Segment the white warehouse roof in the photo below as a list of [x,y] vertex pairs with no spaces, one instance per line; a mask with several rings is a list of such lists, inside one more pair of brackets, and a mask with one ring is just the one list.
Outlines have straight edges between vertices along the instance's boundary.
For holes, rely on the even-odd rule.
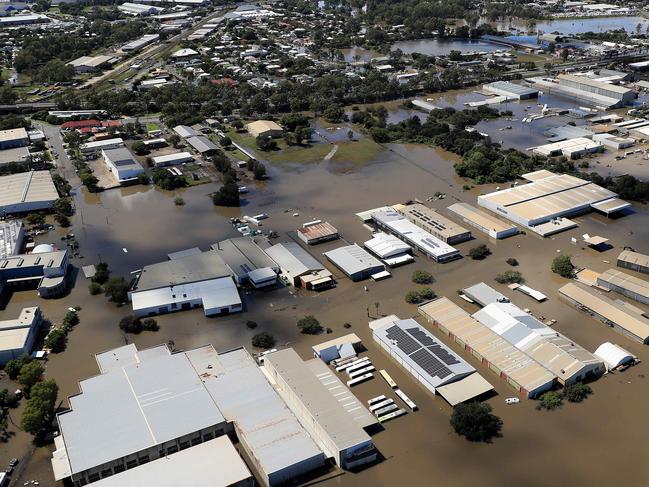
[[610,342],[605,342],[595,350],[594,355],[604,361],[609,370],[614,369],[619,366],[635,360],[635,356],[626,350],[619,346]]
[[364,241],[364,246],[380,258],[384,259],[407,253],[411,251],[411,247],[395,236],[387,234],[383,232],[378,232],[373,234],[373,238],[365,242]]

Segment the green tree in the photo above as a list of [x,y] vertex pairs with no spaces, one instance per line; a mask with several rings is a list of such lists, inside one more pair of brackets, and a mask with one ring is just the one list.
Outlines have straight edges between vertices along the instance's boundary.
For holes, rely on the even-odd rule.
[[110,275],[108,264],[104,262],[99,262],[95,267],[95,274],[91,279],[93,283],[104,284],[108,279]]
[[577,403],[581,402],[585,399],[591,394],[592,394],[592,390],[589,386],[579,382],[564,386],[562,394],[565,399],[570,402]]
[[469,250],[469,256],[474,260],[482,260],[492,253],[489,248],[485,244],[481,244]]
[[508,270],[504,272],[499,274],[494,278],[497,283],[504,284],[509,284],[516,283],[521,284],[524,282],[524,278],[520,272],[511,270]]
[[256,334],[252,337],[252,346],[258,348],[270,349],[274,347],[276,343],[274,336],[269,333],[265,332],[260,333]]
[[570,278],[574,277],[575,269],[573,264],[572,264],[570,256],[566,255],[559,255],[554,258],[552,262],[551,268],[552,272],[560,275],[565,278]]
[[97,295],[101,293],[102,289],[101,285],[95,282],[91,282],[88,287],[90,295]]
[[58,328],[51,331],[47,336],[44,342],[44,346],[49,349],[53,353],[59,353],[66,349],[67,332],[62,328]]
[[111,277],[104,285],[104,294],[108,297],[110,301],[120,304],[126,302],[128,298],[128,292],[129,286],[126,280],[122,277]]
[[450,419],[450,423],[458,435],[463,436],[470,441],[479,441],[488,442],[494,437],[499,436],[502,428],[502,420],[491,412],[492,408],[489,404],[476,402],[458,404],[454,409]]
[[25,354],[17,358],[9,361],[5,365],[4,370],[7,374],[11,380],[17,380],[19,374],[23,366],[33,361],[33,359]]
[[41,213],[29,213],[26,218],[27,223],[32,226],[40,226],[44,224],[45,222],[45,218],[43,214]]
[[238,185],[236,183],[233,178],[226,178],[226,179],[223,185],[213,196],[213,204],[217,206],[236,207],[240,206],[240,198]]
[[54,218],[55,218],[55,220],[62,228],[66,228],[70,226],[71,222],[69,218],[65,215],[61,214],[56,214]]
[[45,370],[41,363],[33,361],[22,366],[18,375],[17,380],[22,387],[25,394],[29,396],[31,388],[42,379],[43,374]]
[[45,436],[50,430],[54,418],[55,408],[58,392],[58,387],[55,381],[51,379],[39,383],[34,386],[22,416],[21,425],[22,429],[38,438]]
[[222,146],[226,148],[231,146],[232,145],[232,141],[230,137],[226,136],[222,137],[221,137],[219,141]]
[[281,125],[287,130],[291,132],[295,131],[296,127],[307,127],[309,124],[309,118],[301,113],[292,112],[283,115],[280,120]]
[[67,216],[72,216],[74,212],[71,199],[68,197],[64,197],[58,199],[53,203],[52,208],[55,213]]
[[75,327],[80,321],[78,315],[76,311],[68,311],[64,317],[62,323],[65,330],[68,331]]
[[419,284],[432,284],[434,281],[433,275],[429,272],[425,270],[415,270],[412,275],[412,282]]
[[435,298],[436,296],[433,290],[428,287],[424,287],[419,289],[409,291],[405,296],[405,301],[410,304],[420,304],[424,302]]
[[137,317],[133,315],[127,315],[120,320],[119,324],[119,328],[126,333],[138,334],[143,330],[141,320]]
[[539,410],[543,409],[548,410],[553,410],[561,407],[563,403],[563,399],[561,394],[554,391],[550,391],[543,394],[540,399],[540,401],[535,408]]
[[258,162],[255,166],[255,167],[253,171],[254,177],[256,180],[262,180],[266,179],[266,168],[263,164],[263,163]]
[[297,321],[297,326],[300,330],[301,333],[306,334],[313,335],[321,333],[323,331],[323,327],[321,326],[319,321],[312,315],[306,315],[306,316]]
[[138,155],[142,156],[146,155],[150,152],[149,151],[147,147],[144,143],[143,141],[139,140],[135,142],[134,142],[132,146],[132,150]]

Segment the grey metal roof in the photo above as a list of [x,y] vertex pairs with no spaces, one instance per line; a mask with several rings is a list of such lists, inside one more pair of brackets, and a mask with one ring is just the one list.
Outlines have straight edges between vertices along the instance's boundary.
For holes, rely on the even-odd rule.
[[287,242],[285,243],[279,243],[268,248],[266,252],[278,265],[292,276],[295,277],[314,271],[326,268],[298,244],[294,242]]
[[[307,425],[308,430],[313,422],[317,422],[324,431],[328,438],[336,447],[339,451],[330,453],[336,455],[342,450],[371,442],[371,439],[364,429],[344,407],[338,398],[334,396],[334,392],[326,387],[324,381],[328,382],[335,376],[329,368],[318,359],[313,359],[318,365],[307,365],[292,348],[288,348],[267,355],[264,360],[264,365],[272,376],[275,372],[284,380],[280,382],[290,389],[292,396],[302,404],[303,408],[297,408],[300,412],[298,416],[302,423]],[[344,394],[351,395],[350,391],[341,383],[335,391]],[[371,414],[359,402],[358,406],[365,412],[364,419],[371,418]],[[317,367],[315,371],[310,367]]]
[[137,355],[137,363],[129,363],[121,367],[114,367],[107,372],[80,382],[81,393],[70,398],[71,410],[58,415],[58,421],[65,444],[72,474],[85,470],[199,430],[222,423],[225,419],[184,353],[172,354],[168,351],[164,354]]
[[219,255],[214,251],[208,251],[203,253],[174,259],[150,265],[143,267],[140,277],[133,290],[141,291],[182,284],[186,284],[230,275],[230,271]]
[[16,247],[23,231],[23,223],[19,220],[7,220],[9,221],[0,222],[0,259],[12,256],[21,249]]
[[471,299],[475,301],[482,306],[485,306],[491,303],[508,301],[508,298],[483,282],[481,282],[463,289],[463,292]]
[[123,147],[111,149],[104,149],[103,151],[104,157],[114,165],[120,169],[124,169],[129,167],[134,168],[142,168],[141,164],[137,161],[135,159],[133,155],[127,148]]
[[185,138],[192,137],[200,135],[199,132],[198,132],[191,127],[183,125],[179,125],[173,128],[173,129],[180,137]]
[[186,139],[186,142],[192,146],[196,151],[202,154],[210,151],[214,151],[218,149],[216,145],[210,140],[204,136],[200,135],[198,136],[193,136]]
[[494,88],[500,90],[507,91],[514,94],[522,96],[527,95],[532,95],[539,92],[538,90],[525,86],[505,81],[497,81],[490,83],[486,86]]
[[323,253],[326,257],[348,274],[351,275],[371,269],[380,267],[384,267],[381,262],[356,244],[345,246]]
[[0,176],[0,204],[0,211],[6,206],[17,205],[21,203],[46,202],[52,202],[59,198],[59,196],[49,171],[32,171],[28,172],[20,173],[4,176]]
[[271,257],[259,247],[253,238],[247,237],[240,237],[225,240],[211,245],[212,250],[218,254],[235,275],[241,278],[247,277],[250,272],[258,269],[270,267],[274,269],[278,267]]
[[318,457],[324,459],[324,455],[298,420],[270,384],[247,351],[241,348],[218,354],[211,345],[185,352],[197,373],[227,419],[236,423],[239,440],[251,450],[262,474],[267,476],[275,472]]
[[185,257],[192,255],[196,255],[202,253],[202,251],[197,247],[192,247],[194,248],[190,248],[170,253],[167,255],[169,260],[172,260]]

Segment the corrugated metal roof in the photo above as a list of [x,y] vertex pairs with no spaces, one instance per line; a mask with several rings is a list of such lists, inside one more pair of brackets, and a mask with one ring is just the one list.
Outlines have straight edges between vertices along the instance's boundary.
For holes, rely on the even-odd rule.
[[287,271],[291,276],[296,277],[310,272],[324,269],[325,267],[295,242],[285,242],[276,244],[266,249],[266,253],[283,269]]
[[377,259],[356,244],[345,246],[324,253],[325,256],[349,275],[353,275],[357,273],[366,271],[375,268],[384,268],[383,264]]

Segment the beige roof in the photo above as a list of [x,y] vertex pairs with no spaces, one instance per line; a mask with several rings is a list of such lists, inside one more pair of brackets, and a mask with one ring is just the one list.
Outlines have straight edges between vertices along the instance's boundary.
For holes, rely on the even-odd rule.
[[354,333],[351,333],[346,335],[332,339],[327,341],[313,346],[312,348],[314,352],[318,352],[327,348],[335,346],[340,346],[346,344],[352,344],[352,345],[361,343],[361,339]]
[[252,122],[247,125],[247,130],[253,132],[258,133],[262,133],[268,131],[283,131],[282,127],[273,121],[261,120],[257,120],[259,121]]
[[297,232],[302,235],[308,240],[319,239],[333,236],[338,234],[338,230],[334,226],[327,222],[320,222],[322,223],[313,224],[298,228]]
[[0,207],[13,205],[22,203],[48,201],[55,201],[59,196],[49,171],[32,171],[9,175],[0,177]]
[[516,227],[466,203],[456,203],[448,207],[449,210],[473,222],[479,226],[484,228],[493,230],[496,232],[503,232]]
[[476,372],[458,381],[438,387],[436,390],[451,406],[467,401],[487,392],[493,390],[493,386],[478,373]]
[[563,80],[574,82],[593,87],[603,89],[621,94],[625,94],[632,91],[628,88],[607,83],[591,79],[584,76],[578,76],[570,74],[561,74],[557,76],[558,79]]
[[21,127],[21,128],[10,129],[6,130],[0,130],[0,142],[11,141],[19,139],[27,139],[28,135],[26,129]]
[[591,236],[593,237],[588,237],[584,239],[584,242],[591,246],[597,246],[602,244],[608,242],[609,239],[599,236]]
[[649,282],[615,269],[610,269],[602,273],[598,278],[598,284],[608,287],[607,284],[624,289],[642,296],[649,299]]
[[446,297],[441,297],[419,307],[419,313],[435,321],[461,340],[498,368],[527,391],[533,391],[554,381],[555,376],[530,357],[515,347],[496,333],[473,318],[465,311]]
[[599,292],[587,290],[575,283],[568,283],[558,290],[560,294],[591,310],[595,313],[634,335],[643,341],[649,340],[649,320],[646,319],[639,315],[631,313],[620,304],[606,297]]
[[441,237],[445,240],[465,234],[470,233],[467,229],[447,218],[436,211],[420,203],[416,203],[411,205],[394,205],[395,209],[413,223],[436,235]]
[[616,260],[638,265],[644,267],[649,267],[649,256],[647,255],[636,252],[629,250],[623,250],[620,254]]
[[552,176],[556,175],[550,171],[543,169],[541,170],[540,170],[524,174],[520,177],[529,181],[536,181]]

